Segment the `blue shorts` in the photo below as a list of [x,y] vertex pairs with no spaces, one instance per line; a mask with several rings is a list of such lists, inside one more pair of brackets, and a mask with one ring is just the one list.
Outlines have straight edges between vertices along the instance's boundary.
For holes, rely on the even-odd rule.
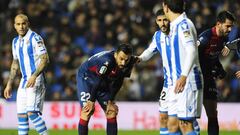
[[[94,80],[93,80],[83,73],[78,73],[76,78],[77,82],[77,94],[81,107],[82,108],[86,102],[90,99],[92,89],[95,84],[94,85]],[[106,90],[102,89],[104,90],[98,90],[96,94],[96,99],[99,103],[103,110],[106,110],[107,101],[110,100],[110,92],[105,89]]]

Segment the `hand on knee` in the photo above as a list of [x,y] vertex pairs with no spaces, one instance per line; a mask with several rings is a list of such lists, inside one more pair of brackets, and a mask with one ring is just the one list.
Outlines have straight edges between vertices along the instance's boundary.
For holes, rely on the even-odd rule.
[[114,102],[110,101],[108,101],[107,107],[105,113],[106,113],[106,117],[109,119],[110,118],[115,118],[117,116],[118,112],[118,107]]
[[90,101],[87,101],[87,102],[82,109],[81,112],[80,118],[86,121],[88,121],[91,116],[94,112],[94,108],[95,110],[94,106],[94,102]]

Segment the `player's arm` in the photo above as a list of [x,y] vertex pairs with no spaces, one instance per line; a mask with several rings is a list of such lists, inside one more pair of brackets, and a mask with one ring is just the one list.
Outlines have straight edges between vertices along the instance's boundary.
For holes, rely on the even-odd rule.
[[29,87],[33,87],[35,84],[36,79],[44,70],[47,66],[49,62],[49,58],[46,48],[42,39],[40,36],[36,35],[32,40],[34,41],[32,41],[35,46],[35,50],[38,56],[39,56],[40,62],[38,66],[37,66],[35,71],[29,79],[26,86],[27,88]]
[[178,93],[183,91],[185,86],[187,77],[191,69],[196,58],[198,52],[197,49],[197,45],[195,37],[196,37],[196,33],[194,28],[191,28],[187,25],[189,24],[183,24],[181,28],[180,27],[179,35],[182,36],[181,39],[184,45],[186,54],[185,56],[185,60],[183,66],[182,72],[180,77],[177,81],[176,83],[175,92]]
[[4,97],[6,98],[10,98],[11,96],[12,87],[13,83],[18,71],[19,67],[18,60],[16,59],[15,58],[12,62],[10,72],[9,78],[5,89],[4,92]]
[[145,51],[144,49],[144,52],[138,57],[140,61],[146,61],[150,59],[155,53],[156,55],[157,50],[156,39],[155,40],[156,33],[155,33],[152,39],[152,41],[149,46]]

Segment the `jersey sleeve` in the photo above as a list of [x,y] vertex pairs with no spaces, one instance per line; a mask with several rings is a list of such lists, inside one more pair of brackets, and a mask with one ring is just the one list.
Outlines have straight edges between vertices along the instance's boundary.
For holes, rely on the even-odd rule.
[[197,52],[197,45],[196,40],[197,36],[196,31],[194,25],[188,24],[187,22],[183,22],[179,27],[180,27],[179,31],[182,44],[183,42],[183,46],[185,49],[186,57],[181,75],[188,76],[189,73],[196,58]]
[[156,38],[157,33],[156,31],[153,37],[151,42],[148,47],[139,57],[142,61],[146,61],[150,59],[157,51]]
[[46,48],[43,40],[41,36],[37,34],[35,34],[32,39],[33,46],[35,47],[35,51],[37,55],[47,54],[45,53],[47,53],[47,49]]
[[196,31],[194,27],[195,26],[193,26],[186,21],[185,21],[181,23],[179,27],[180,27],[179,31],[181,39],[181,43],[182,42],[184,46],[190,46],[188,45],[196,46],[196,38],[197,34],[196,36]]
[[14,38],[12,42],[12,51],[13,59],[15,60],[19,59],[17,57],[16,50],[16,46],[17,38]]

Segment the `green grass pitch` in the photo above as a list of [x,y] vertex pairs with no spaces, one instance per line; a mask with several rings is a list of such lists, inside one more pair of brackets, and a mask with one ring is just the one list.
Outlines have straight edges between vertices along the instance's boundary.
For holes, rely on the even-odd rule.
[[[120,130],[118,133],[118,135],[159,135],[159,132],[155,130],[124,130]],[[50,130],[49,133],[49,135],[78,135],[77,130]],[[17,135],[17,130],[0,129],[0,135]],[[240,135],[240,131],[220,131],[220,135]],[[91,130],[89,133],[89,135],[106,135],[105,131],[103,130]],[[29,135],[38,135],[37,131],[31,130],[30,131]],[[203,132],[202,130],[201,135],[207,135],[207,134],[204,130]]]

